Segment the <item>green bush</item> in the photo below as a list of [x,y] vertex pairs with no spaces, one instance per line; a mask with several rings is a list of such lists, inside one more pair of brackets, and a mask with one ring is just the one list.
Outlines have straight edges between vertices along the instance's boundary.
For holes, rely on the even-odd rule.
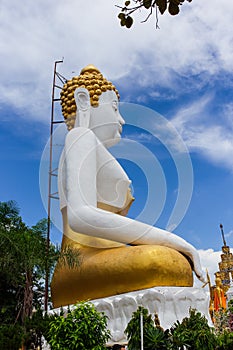
[[105,349],[105,345],[110,337],[110,333],[107,329],[107,316],[95,310],[94,305],[88,302],[82,302],[75,305],[74,309],[68,311],[66,315],[54,316],[52,321],[49,324],[49,330],[47,336],[47,340],[52,350],[100,350]]
[[16,324],[14,325],[0,325],[0,350],[17,350],[21,347],[23,340],[24,333],[23,329],[20,325]]
[[188,348],[195,350],[204,350],[202,349],[210,350],[214,350],[216,345],[216,337],[214,333],[214,329],[209,326],[206,318],[199,312],[194,309],[190,308],[189,313],[189,317],[184,318],[181,323],[177,321],[170,331],[172,337],[173,349],[183,349],[185,345]]
[[232,350],[233,348],[233,332],[226,332],[225,330],[225,332],[219,335],[217,339],[218,340],[218,344],[216,348],[218,350]]
[[147,350],[166,350],[171,346],[169,336],[169,330],[165,331],[162,330],[164,329],[157,327],[153,328],[147,329],[144,335],[144,343],[145,345],[144,349]]
[[165,350],[169,348],[170,341],[169,338],[169,331],[164,331],[159,325],[157,315],[155,315],[155,321],[153,321],[152,317],[149,313],[148,310],[142,307],[138,307],[137,311],[133,313],[132,317],[125,330],[128,340],[128,350],[141,350],[141,338],[140,323],[141,313],[143,316],[143,345],[145,350]]
[[[141,350],[140,314],[143,314],[143,345],[145,350],[182,350],[186,349],[195,350],[202,350],[233,349],[229,347],[224,348],[224,344],[232,344],[233,336],[225,335],[225,339],[222,334],[221,342],[218,341],[218,338],[215,334],[214,329],[209,326],[206,318],[199,312],[193,309],[189,309],[189,317],[185,317],[181,322],[177,321],[171,329],[164,331],[160,326],[155,314],[155,323],[152,319],[152,317],[146,309],[140,306],[137,311],[133,313],[132,318],[128,324],[125,333],[127,334],[129,350]],[[218,348],[219,343],[222,347]]]

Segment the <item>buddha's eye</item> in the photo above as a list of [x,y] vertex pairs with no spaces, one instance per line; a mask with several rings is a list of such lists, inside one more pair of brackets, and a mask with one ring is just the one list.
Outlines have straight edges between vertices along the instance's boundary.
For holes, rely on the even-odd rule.
[[117,101],[113,101],[112,104],[113,109],[116,113],[118,110],[118,102]]

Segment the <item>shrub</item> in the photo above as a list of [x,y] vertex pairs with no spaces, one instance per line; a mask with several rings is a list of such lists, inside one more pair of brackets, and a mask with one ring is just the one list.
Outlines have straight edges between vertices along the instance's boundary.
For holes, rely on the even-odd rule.
[[178,320],[170,330],[174,350],[178,350],[178,349],[182,350],[186,347],[195,350],[214,350],[216,345],[216,337],[214,333],[214,329],[209,326],[206,318],[199,312],[194,309],[190,308],[189,313],[189,317],[184,318],[181,323]]
[[233,348],[233,333],[225,331],[218,336],[217,340],[218,344],[216,348],[216,350],[232,350]]
[[141,350],[141,334],[140,325],[141,325],[140,318],[141,320],[141,313],[143,317],[143,345],[145,350],[162,350],[168,349],[169,341],[169,331],[165,331],[160,327],[157,315],[155,315],[155,321],[153,321],[152,317],[149,313],[148,310],[140,306],[137,311],[133,313],[132,317],[126,328],[125,332],[127,336],[128,340],[128,350]]
[[100,350],[105,349],[105,345],[110,337],[110,333],[107,329],[107,316],[95,310],[94,305],[88,302],[82,302],[75,305],[74,309],[68,311],[66,315],[61,314],[60,316],[56,315],[49,324],[49,330],[47,336],[47,340],[50,345],[52,350],[92,350]]
[[16,324],[14,325],[0,325],[0,350],[18,350],[20,347],[23,341],[24,332],[22,327],[20,325]]

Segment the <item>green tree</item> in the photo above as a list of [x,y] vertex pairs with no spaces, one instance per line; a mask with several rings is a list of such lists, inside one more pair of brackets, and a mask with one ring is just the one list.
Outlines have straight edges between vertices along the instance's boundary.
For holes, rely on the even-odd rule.
[[209,326],[206,318],[201,313],[194,309],[190,308],[189,313],[189,317],[184,318],[181,323],[178,320],[170,330],[172,342],[174,350],[183,350],[187,348],[194,350],[204,350],[202,349],[211,350],[215,350],[217,342],[216,337],[214,333],[214,329]]
[[152,319],[152,315],[149,314],[148,310],[140,306],[137,311],[133,313],[132,317],[126,328],[125,332],[127,336],[128,340],[128,350],[141,350],[141,317],[143,317],[143,345],[145,350],[162,350],[168,349],[170,345],[169,334],[168,330],[164,331],[160,326],[158,318],[156,314],[154,320]]
[[3,350],[18,350],[20,347],[22,343],[24,336],[24,332],[22,327],[18,324],[12,325],[0,324],[0,349]]
[[[129,1],[125,1],[123,6],[116,5],[121,11],[118,16],[121,26],[125,26],[126,28],[130,28],[133,23],[133,19],[132,15],[136,12],[143,10],[145,10],[147,13],[145,20],[142,22],[146,22],[151,15],[155,12],[156,22],[156,26],[158,29],[158,14],[159,12],[162,16],[167,10],[170,15],[177,15],[180,11],[180,7],[184,2],[185,0],[138,0]],[[187,0],[186,1],[190,2],[193,0]]]
[[0,304],[1,310],[0,317],[1,317],[0,321],[6,323],[11,322],[12,320],[16,321],[19,315],[20,301],[23,295],[22,286],[23,278],[21,267],[21,262],[18,258],[19,249],[17,242],[19,235],[25,231],[26,227],[19,215],[19,210],[16,203],[13,201],[0,203]]
[[[5,311],[10,306],[12,312],[13,307],[15,311],[12,315],[17,322],[20,319],[23,325],[26,318],[31,316],[33,307],[39,306],[42,295],[38,296],[42,291],[42,280],[44,276],[46,260],[46,240],[45,235],[47,228],[47,224],[46,220],[42,220],[36,225],[30,228],[25,225],[19,215],[19,209],[14,201],[0,203],[0,261],[1,279],[0,290],[7,299],[1,299],[1,306]],[[52,261],[56,254],[56,248],[50,244],[50,268],[54,262]]]
[[47,337],[47,340],[53,350],[93,350],[100,350],[105,349],[105,345],[110,337],[110,333],[107,329],[107,316],[95,310],[94,305],[88,302],[81,302],[76,304],[72,310],[68,310],[68,313],[55,316],[49,325],[49,329]]
[[47,248],[47,241],[46,237],[47,231],[47,220],[41,220],[34,226],[30,228],[26,226],[19,214],[19,209],[15,201],[9,201],[7,202],[0,202],[0,319],[1,325],[15,325],[22,326],[25,332],[31,329],[30,323],[33,315],[33,310],[37,310],[37,325],[45,321],[40,312],[43,304],[44,292],[44,280],[47,269],[52,272],[54,266],[58,259],[60,264],[66,264],[70,267],[79,265],[79,252],[74,252],[68,246],[67,250],[61,253],[59,248],[50,243],[48,254],[46,254]]
[[139,306],[136,312],[133,313],[132,317],[127,326],[125,330],[126,336],[127,334],[128,344],[128,349],[131,350],[140,350],[141,348],[141,314],[143,318],[143,333],[148,332],[152,329],[154,328],[154,323],[152,319],[152,317],[149,313],[148,310],[143,307]]

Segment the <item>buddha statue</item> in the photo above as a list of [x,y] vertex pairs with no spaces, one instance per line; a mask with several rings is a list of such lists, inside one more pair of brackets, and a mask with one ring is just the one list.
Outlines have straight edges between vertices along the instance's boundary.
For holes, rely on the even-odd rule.
[[63,151],[59,165],[58,182],[60,205],[63,221],[63,232],[62,249],[68,246],[78,250],[80,254],[80,267],[70,269],[62,264],[58,264],[55,270],[51,284],[52,298],[54,307],[72,304],[82,300],[95,299],[158,286],[193,286],[193,270],[199,278],[203,280],[199,257],[195,248],[177,235],[153,226],[128,218],[127,213],[134,199],[131,194],[130,189],[131,182],[124,170],[108,149],[120,141],[122,129],[125,122],[118,110],[119,93],[112,83],[105,79],[99,70],[91,64],[83,69],[78,77],[74,77],[65,84],[61,93],[62,110],[68,130]]
[[216,285],[214,288],[214,307],[214,311],[218,311],[220,309],[226,309],[227,304],[226,302],[226,298],[223,287],[221,279],[218,273],[216,273],[216,276],[215,281]]

